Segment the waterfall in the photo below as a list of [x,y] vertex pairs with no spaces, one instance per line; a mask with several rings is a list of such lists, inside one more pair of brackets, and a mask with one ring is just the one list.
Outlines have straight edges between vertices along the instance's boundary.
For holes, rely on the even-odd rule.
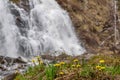
[[[80,41],[78,40],[74,31],[74,28],[70,19],[67,12],[60,7],[55,0],[29,0],[30,8],[30,12],[25,11],[24,9],[17,6],[16,4],[12,3],[11,3],[7,0],[0,0],[0,12],[1,10],[0,17],[1,15],[0,20],[0,50],[2,54],[2,55],[15,56],[13,55],[24,56],[31,56],[45,54],[46,52],[46,54],[50,53],[52,55],[58,55],[63,52],[64,52],[69,55],[79,55],[85,52],[85,50],[81,45]],[[16,11],[17,15],[17,17],[11,13]],[[18,21],[17,23],[15,22]]]
[[17,48],[17,43],[16,38],[17,40],[17,34],[19,34],[18,31],[19,33],[17,26],[15,25],[15,21],[13,16],[10,12],[9,7],[8,0],[0,0],[0,54],[3,55],[13,57],[17,56],[17,51],[16,46]]

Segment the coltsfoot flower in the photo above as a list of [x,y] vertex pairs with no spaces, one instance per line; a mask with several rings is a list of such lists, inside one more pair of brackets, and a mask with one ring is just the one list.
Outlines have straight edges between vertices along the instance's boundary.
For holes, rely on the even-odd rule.
[[96,65],[96,69],[100,69],[102,67],[98,65],[97,67]]
[[104,70],[105,68],[106,67],[101,67],[101,70]]
[[61,62],[58,64],[63,65],[65,64],[65,62]]
[[38,61],[35,59],[33,59],[31,60],[34,65],[38,65],[37,64]]
[[80,68],[82,66],[78,64],[78,65],[75,66],[78,68]]
[[40,61],[40,64],[43,64],[43,61]]
[[60,75],[64,75],[64,72],[60,71],[62,72],[59,72]]
[[72,60],[75,62],[76,62],[80,61],[77,59]]
[[40,56],[35,57],[40,60]]
[[20,73],[19,70],[16,70],[15,73],[16,74]]
[[98,62],[103,63],[105,62],[105,60],[101,60]]
[[72,65],[73,69],[75,66],[76,65]]
[[32,59],[32,62],[35,63],[35,61],[36,60]]
[[58,64],[54,64],[54,67],[60,67],[60,64],[56,63]]
[[96,69],[100,70],[104,70],[106,68],[102,66],[96,66]]

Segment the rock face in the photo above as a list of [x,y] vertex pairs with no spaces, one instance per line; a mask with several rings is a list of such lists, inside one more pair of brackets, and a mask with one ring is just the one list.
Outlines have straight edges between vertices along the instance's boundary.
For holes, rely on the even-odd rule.
[[[26,30],[28,27],[28,22],[24,20],[20,17],[20,15],[19,11],[17,11],[15,7],[11,5],[11,7],[10,5],[11,12],[14,16],[16,19],[16,25],[19,27],[20,31],[22,34],[23,35],[28,32]],[[25,10],[24,11],[28,12],[29,15],[30,6],[29,5],[29,1],[27,0],[9,0],[14,3],[21,8]],[[25,34],[25,36],[26,36],[26,35]]]
[[16,71],[25,71],[25,70],[27,67],[27,62],[25,61],[20,57],[16,58],[12,58],[8,57],[0,56],[0,80],[3,76],[5,78],[2,80],[14,80],[14,79],[16,76],[17,75]]
[[16,4],[20,7],[26,9],[24,10],[29,11],[29,7],[30,9],[29,4],[29,0],[8,0]]
[[[57,0],[61,7],[68,11],[74,25],[78,36],[84,43],[84,46],[85,44],[87,50],[92,53],[95,52],[102,51],[106,49],[107,50],[111,52],[109,53],[113,53],[110,51],[112,51],[116,52],[117,48],[113,48],[114,46],[114,7],[113,0]],[[120,32],[119,26],[118,19],[117,22],[117,28]],[[118,44],[119,46],[119,41]],[[118,18],[118,15],[117,16]]]

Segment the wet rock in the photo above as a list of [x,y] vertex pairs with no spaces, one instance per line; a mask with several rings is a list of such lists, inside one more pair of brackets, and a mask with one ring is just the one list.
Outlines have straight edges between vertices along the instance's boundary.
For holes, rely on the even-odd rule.
[[2,71],[6,71],[7,70],[4,66],[0,66],[0,70]]
[[14,3],[28,12],[29,12],[30,8],[29,4],[29,0],[8,0]]
[[16,58],[12,58],[8,57],[0,56],[0,64],[6,64],[4,63],[8,64],[13,63],[11,64],[16,63],[25,63],[23,64],[27,63],[20,57]]
[[13,73],[11,74],[10,74],[3,79],[5,80],[14,80],[17,75],[18,74]]
[[42,59],[52,60],[56,59],[52,56],[50,55],[41,55]]
[[14,7],[15,6],[10,5],[10,9],[12,14],[15,16],[20,16],[19,10],[18,12]]
[[70,58],[70,56],[64,53],[56,57],[57,62],[58,61],[61,61],[66,60],[69,56]]
[[25,71],[28,66],[27,62],[21,57],[15,58],[8,57],[4,56],[0,56],[0,76],[4,77],[6,78],[2,80],[14,80],[14,78],[15,78],[17,74],[15,73],[16,71],[20,71],[21,73]]
[[0,55],[0,64],[4,64],[5,62],[2,55],[1,57]]
[[[18,27],[20,31],[21,35],[26,36],[27,36],[28,22],[22,19],[20,14],[18,10],[16,9],[14,5],[10,4],[12,5],[9,5],[11,13],[13,14],[16,19],[15,18],[15,22]],[[11,1],[15,3],[16,3],[17,6],[23,9],[23,11],[29,14],[29,4],[28,0],[19,0],[16,2],[13,1],[15,0],[9,0]]]
[[20,57],[17,58],[13,61],[16,63],[25,63],[23,64],[28,63],[26,62]]
[[30,9],[29,0],[20,0],[19,6],[28,12],[30,11]]

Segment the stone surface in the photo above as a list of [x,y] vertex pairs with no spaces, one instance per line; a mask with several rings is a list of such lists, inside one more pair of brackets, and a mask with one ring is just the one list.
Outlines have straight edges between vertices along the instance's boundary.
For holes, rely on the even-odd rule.
[[14,80],[17,75],[18,74],[12,73],[14,74],[10,74],[3,79],[5,80]]
[[0,77],[1,77],[5,78],[2,80],[13,80],[16,76],[17,75],[16,71],[18,71],[22,73],[24,71],[25,71],[28,66],[27,62],[20,57],[16,58],[12,58],[3,56],[0,56]]
[[[106,49],[106,50],[115,52],[114,50],[119,50],[115,48],[112,50],[110,49],[117,46],[114,46],[114,15],[114,9],[113,0],[57,0],[61,7],[68,11],[69,14],[75,27],[76,31],[77,34],[79,38],[85,44],[83,44],[86,48],[89,53],[95,53],[100,51],[101,50]],[[120,33],[119,23],[120,24],[117,19],[117,28]],[[118,39],[118,44],[120,43],[119,41],[120,39]],[[118,51],[115,53],[119,53],[119,51]],[[118,18],[118,14],[119,14],[118,12],[117,16]],[[119,36],[119,33],[118,34]]]

